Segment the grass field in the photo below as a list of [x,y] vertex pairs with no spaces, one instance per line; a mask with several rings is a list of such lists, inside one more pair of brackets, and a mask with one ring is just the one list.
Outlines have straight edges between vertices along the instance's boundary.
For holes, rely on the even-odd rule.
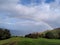
[[5,40],[0,40],[0,45],[60,45],[60,40],[56,39],[46,39],[42,38],[36,39],[26,38],[16,37],[12,37],[12,38]]

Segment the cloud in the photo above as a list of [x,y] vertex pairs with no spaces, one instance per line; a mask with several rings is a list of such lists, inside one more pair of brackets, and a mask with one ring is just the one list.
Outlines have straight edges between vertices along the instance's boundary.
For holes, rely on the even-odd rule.
[[[59,4],[60,1],[59,0],[55,0],[56,1],[50,2],[50,3],[46,3],[45,1],[47,0],[42,0],[38,3],[36,1],[38,0],[35,1],[33,0],[33,1],[31,1],[31,4],[29,4],[26,2],[26,4],[24,5],[21,3],[22,0],[0,0],[1,3],[0,3],[0,20],[1,20],[1,22],[4,22],[5,21],[8,24],[8,23],[11,24],[12,23],[12,24],[15,23],[15,25],[22,27],[20,25],[25,25],[26,26],[26,25],[29,25],[30,27],[33,26],[33,24],[36,25],[37,27],[39,26],[39,24],[42,24],[40,22],[45,22],[52,26],[52,27],[58,27],[58,24],[60,24],[59,22],[60,22],[59,19],[60,19],[60,5]],[[32,21],[30,21],[30,20],[33,20],[36,21],[36,22],[32,23]],[[29,21],[25,22],[26,20],[29,20]],[[47,26],[43,23],[45,26]],[[18,21],[16,21],[18,19]],[[37,22],[39,22],[38,24]],[[24,3],[24,0],[23,3]],[[15,21],[15,22],[12,21]],[[9,25],[12,26],[12,25]],[[15,18],[17,18],[15,19]],[[6,20],[6,19],[8,19]],[[21,20],[21,19],[23,19]],[[11,20],[13,20],[11,21]],[[55,23],[55,22],[57,22]],[[19,23],[17,24],[17,23]],[[21,24],[19,25],[19,24]],[[32,25],[30,26],[30,25]],[[55,25],[57,25],[55,26]],[[60,25],[59,26],[60,27]],[[28,4],[28,5],[27,4]],[[22,21],[23,20],[23,21]],[[25,21],[24,20],[25,20]],[[16,23],[15,23],[16,22]],[[38,25],[38,26],[37,26]],[[38,28],[37,29],[38,29]]]
[[[54,20],[55,19],[59,17],[59,10],[60,10],[57,5],[55,6],[54,7],[55,3],[54,2],[51,6],[51,4],[47,4],[43,3],[44,4],[41,4],[37,6],[30,6],[30,7],[22,5],[23,4],[17,4],[9,5],[7,8],[8,12],[9,10],[10,15],[9,16],[13,17],[26,18],[31,18],[36,19],[34,18],[39,19],[44,19],[42,20],[47,19],[51,19],[52,16]],[[56,0],[56,2],[57,2],[57,1]],[[10,9],[11,9],[11,10],[10,11]],[[8,15],[8,14],[7,13],[7,15]]]

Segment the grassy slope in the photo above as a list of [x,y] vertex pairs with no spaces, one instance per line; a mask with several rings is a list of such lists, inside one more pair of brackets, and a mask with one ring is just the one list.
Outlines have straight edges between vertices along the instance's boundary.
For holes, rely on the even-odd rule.
[[46,39],[42,38],[36,39],[24,38],[16,37],[11,38],[6,40],[0,40],[0,45],[60,45],[60,40],[59,40],[55,39],[57,40],[53,39]]

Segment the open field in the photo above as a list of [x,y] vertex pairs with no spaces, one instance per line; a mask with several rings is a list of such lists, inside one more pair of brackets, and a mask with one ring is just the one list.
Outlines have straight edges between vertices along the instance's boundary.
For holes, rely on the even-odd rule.
[[56,39],[48,39],[40,38],[36,39],[26,38],[16,37],[12,37],[12,38],[5,40],[0,40],[0,45],[60,45],[60,40]]

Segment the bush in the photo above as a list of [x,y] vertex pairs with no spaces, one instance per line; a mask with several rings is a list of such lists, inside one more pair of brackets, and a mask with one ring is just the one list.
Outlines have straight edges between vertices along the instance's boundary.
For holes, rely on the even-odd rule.
[[11,37],[10,31],[8,29],[4,29],[0,28],[0,40],[5,39],[7,39]]

